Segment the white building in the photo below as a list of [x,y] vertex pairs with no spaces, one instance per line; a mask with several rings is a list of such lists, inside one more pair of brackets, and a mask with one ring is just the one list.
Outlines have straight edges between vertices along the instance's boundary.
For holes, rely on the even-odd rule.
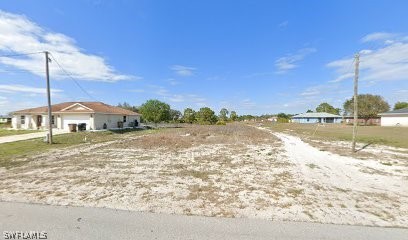
[[[124,109],[99,102],[63,102],[65,103],[56,104],[51,106],[53,128],[68,130],[69,129],[68,124],[86,124],[86,130],[112,129],[117,128],[123,124],[123,127],[131,127],[139,125],[141,115],[135,112]],[[12,117],[12,127],[16,129],[47,129],[48,107],[41,107],[21,110],[13,112]]]
[[341,116],[328,113],[324,112],[314,112],[310,113],[305,113],[293,116],[291,120],[291,122],[298,123],[313,123],[311,124],[318,123],[341,123],[342,118]]
[[12,116],[7,116],[9,115],[5,116],[0,116],[0,123],[10,123],[12,118],[10,117]]
[[402,108],[404,109],[400,109],[383,113],[379,114],[381,117],[381,126],[408,126],[408,108]]

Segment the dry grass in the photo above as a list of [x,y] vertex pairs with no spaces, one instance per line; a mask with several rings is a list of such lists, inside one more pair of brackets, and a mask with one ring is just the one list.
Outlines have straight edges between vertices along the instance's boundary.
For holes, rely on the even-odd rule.
[[179,128],[164,129],[157,134],[150,136],[145,136],[137,141],[129,142],[123,142],[118,145],[113,145],[116,147],[130,148],[135,147],[146,149],[150,149],[165,148],[166,150],[175,151],[204,144],[208,145],[213,144],[231,144],[240,146],[243,144],[261,144],[270,143],[271,139],[276,141],[276,138],[265,132],[249,128],[247,126],[240,124],[230,124],[226,125],[220,126],[196,125],[182,125],[185,127]]
[[322,151],[326,151],[343,156],[348,156],[363,159],[382,159],[382,164],[390,166],[394,165],[403,166],[408,166],[408,128],[398,127],[363,126],[358,127],[357,152],[351,152],[351,141],[352,127],[347,125],[333,124],[320,125],[312,124],[275,124],[265,123],[264,126],[275,131],[297,136],[306,142]]
[[[352,137],[352,126],[340,124],[327,124],[323,125],[311,124],[303,124],[291,123],[277,124],[265,123],[265,125],[275,131],[286,132],[292,134],[296,134],[303,137],[307,137],[311,139],[326,141],[350,141]],[[369,126],[358,126],[357,141],[368,144],[381,144],[395,147],[408,148],[408,128],[404,127],[391,127]]]

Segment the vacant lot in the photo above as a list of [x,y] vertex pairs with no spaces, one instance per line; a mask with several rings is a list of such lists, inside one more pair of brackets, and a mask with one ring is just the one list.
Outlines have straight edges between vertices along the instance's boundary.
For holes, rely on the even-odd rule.
[[[299,138],[265,128],[258,128],[241,124],[233,124],[225,126],[186,126],[182,128],[164,129],[159,131],[127,133],[106,141],[82,144],[24,158],[24,164],[0,169],[0,201],[20,201],[64,205],[104,207],[133,210],[193,215],[262,218],[266,219],[334,223],[408,227],[408,173],[407,154],[389,149],[390,154],[398,154],[392,165],[384,164],[379,157],[362,160],[318,150],[303,142]],[[381,158],[389,153],[383,152]]]

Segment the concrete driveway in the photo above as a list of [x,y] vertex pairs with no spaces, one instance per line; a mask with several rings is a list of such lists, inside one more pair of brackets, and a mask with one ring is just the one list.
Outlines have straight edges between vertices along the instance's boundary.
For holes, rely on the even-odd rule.
[[[32,139],[39,138],[45,138],[45,137],[48,132],[44,131],[39,132],[31,133],[15,135],[0,137],[0,145],[1,143],[14,142],[19,141]],[[57,135],[61,134],[68,133],[67,131],[57,130],[53,130],[53,135]]]
[[159,214],[115,210],[111,209],[55,206],[5,202],[0,202],[0,231],[4,240],[6,234],[11,234],[16,231],[25,232],[36,231],[45,233],[49,239],[223,239],[323,239],[327,240],[344,239],[391,239],[395,240],[404,239],[408,236],[408,229],[337,225],[300,222],[276,222],[264,220],[250,219],[216,218]]

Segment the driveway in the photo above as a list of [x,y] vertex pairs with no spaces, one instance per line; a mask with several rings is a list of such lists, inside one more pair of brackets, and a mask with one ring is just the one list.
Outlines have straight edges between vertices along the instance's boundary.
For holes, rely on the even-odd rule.
[[379,239],[405,239],[408,234],[408,229],[338,225],[298,222],[276,222],[264,220],[252,219],[219,218],[184,216],[136,212],[99,208],[70,207],[42,205],[6,202],[0,202],[0,230],[2,235],[0,239],[4,239],[6,234],[17,231],[28,232],[33,231],[46,232],[48,239],[224,239],[324,239],[328,240],[341,239],[368,239],[372,240]]
[[[48,132],[44,131],[40,132],[31,133],[15,135],[0,137],[0,144],[3,143],[14,142],[19,141],[32,139],[39,138],[44,138]],[[53,130],[53,135],[57,135],[67,133],[67,131],[55,130]]]

